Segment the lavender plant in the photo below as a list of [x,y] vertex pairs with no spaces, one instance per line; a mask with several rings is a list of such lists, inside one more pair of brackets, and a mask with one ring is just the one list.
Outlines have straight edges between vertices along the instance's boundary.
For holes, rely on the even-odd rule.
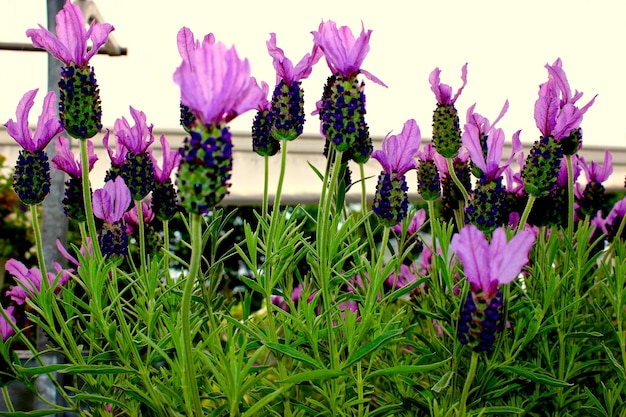
[[[507,105],[493,123],[470,108],[462,130],[454,103],[466,83],[466,65],[462,71],[463,86],[453,98],[451,87],[439,82],[439,68],[428,77],[437,99],[433,143],[423,144],[418,123],[410,118],[398,135],[388,135],[374,152],[366,125],[363,77],[382,83],[360,67],[369,51],[370,30],[355,37],[349,28],[326,20],[314,34],[310,50],[295,67],[276,44],[275,33],[266,44],[278,76],[270,101],[268,84],[254,80],[248,62],[209,33],[200,43],[186,27],[177,34],[181,62],[173,77],[181,92],[182,121],[188,136],[176,152],[165,136],[160,137],[162,162],[154,158],[154,138],[145,113],[130,107],[134,125],[120,117],[114,128],[115,149],[109,146],[109,131],[103,137],[111,162],[104,186],[91,192],[89,172],[96,159],[86,135],[99,130],[100,103],[92,88],[69,90],[69,67],[79,75],[92,74],[84,40],[102,45],[112,27],[84,26],[77,7],[68,2],[58,17],[59,40],[45,32],[29,31],[32,39],[66,62],[62,85],[65,89],[60,122],[52,113],[53,95],[48,95],[33,137],[26,127],[34,92],[27,92],[18,105],[17,122],[7,122],[8,133],[30,153],[42,150],[36,141],[60,141],[53,166],[80,180],[66,196],[69,217],[80,226],[81,241],[59,249],[69,266],[48,271],[43,258],[37,209],[32,212],[39,264],[30,268],[12,258],[5,268],[16,280],[0,313],[0,381],[10,417],[68,412],[83,416],[266,416],[403,416],[530,415],[612,416],[625,414],[626,360],[626,289],[625,199],[609,206],[602,185],[612,170],[608,152],[602,166],[579,157],[582,117],[594,101],[579,109],[574,105],[583,93],[572,94],[560,60],[547,67],[549,80],[540,87],[535,113],[542,138],[524,159],[519,131],[512,135],[513,153],[503,162],[504,131],[494,126],[504,115]],[[281,152],[280,174],[271,208],[268,183],[261,208],[243,226],[243,238],[233,247],[224,248],[233,214],[219,206],[229,190],[233,163],[230,121],[249,110],[257,110],[252,131],[253,147],[264,159]],[[298,138],[304,124],[302,79],[307,77],[323,54],[331,72],[318,109],[328,165],[314,168],[321,178],[319,204],[312,208],[281,205],[282,182],[289,163],[287,143]],[[361,208],[346,206],[346,166],[364,163],[371,156],[383,166],[371,208],[363,184]],[[539,225],[531,220],[534,201],[559,197],[566,188],[568,223]],[[11,380],[26,385],[49,409],[31,412],[15,409],[6,388]],[[246,288],[238,298],[221,291],[225,262],[237,258],[243,266],[238,273]],[[37,351],[14,310],[23,305],[30,323],[46,335],[46,349]],[[173,219],[183,224],[189,237],[183,252],[168,244]],[[51,403],[37,391],[36,379],[47,375],[63,404]],[[61,123],[81,140],[79,161],[58,134]],[[46,196],[33,197],[18,185],[16,193],[34,207]],[[162,222],[162,240],[149,238],[154,220]],[[16,170],[16,184],[26,184],[26,169]],[[407,178],[411,170],[418,172],[415,190]],[[43,361],[47,353],[59,356],[56,365]],[[71,44],[73,62],[59,50]],[[40,163],[40,182],[45,183],[46,164]],[[28,360],[16,351],[19,346],[29,351]],[[584,170],[586,183],[575,173]],[[416,206],[421,198],[428,210]]]

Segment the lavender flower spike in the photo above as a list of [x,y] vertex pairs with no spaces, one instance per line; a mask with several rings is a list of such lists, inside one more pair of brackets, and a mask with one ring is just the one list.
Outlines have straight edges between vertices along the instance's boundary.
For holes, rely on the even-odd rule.
[[461,146],[461,135],[459,119],[455,103],[467,83],[467,62],[462,68],[462,73],[461,78],[464,84],[457,90],[456,95],[452,96],[452,87],[446,84],[441,84],[440,77],[441,70],[437,67],[432,71],[429,77],[431,88],[437,101],[437,105],[433,115],[433,139],[437,152],[446,158],[451,158],[456,156]]
[[131,194],[122,177],[118,177],[113,181],[108,181],[101,190],[99,189],[94,192],[92,203],[94,216],[104,221],[102,228],[98,236],[98,240],[103,254],[109,256],[125,256],[128,251],[128,237],[126,233],[126,228],[122,221],[124,214],[128,209],[132,201]]
[[67,0],[63,8],[56,16],[56,36],[39,24],[39,29],[30,29],[25,33],[32,39],[33,45],[47,50],[64,64],[61,70],[61,79],[59,83],[60,98],[59,109],[60,118],[66,131],[70,136],[81,139],[91,138],[102,129],[101,118],[102,114],[99,91],[94,71],[89,65],[89,61],[107,41],[110,32],[114,29],[112,25],[105,23],[92,23],[87,30],[80,7]]
[[458,334],[459,341],[464,344],[468,344],[476,351],[488,351],[494,343],[496,333],[501,330],[503,299],[498,286],[512,282],[519,275],[523,267],[528,263],[530,251],[535,241],[535,235],[529,230],[519,231],[508,243],[504,228],[497,228],[493,233],[490,244],[485,236],[475,225],[466,225],[459,233],[453,236],[451,243],[451,248],[461,263],[466,277],[470,284],[470,289],[459,321]]
[[49,192],[50,186],[50,172],[48,158],[44,149],[55,136],[62,131],[61,123],[56,117],[55,101],[56,97],[54,92],[49,92],[44,99],[42,112],[40,116],[34,134],[28,126],[28,117],[38,90],[34,89],[25,93],[18,105],[16,112],[16,121],[9,119],[6,123],[7,132],[22,148],[19,154],[13,177],[13,188],[23,203],[32,205],[41,203]]
[[408,208],[407,187],[405,173],[409,170],[418,168],[415,157],[421,141],[420,129],[415,120],[411,119],[404,123],[403,131],[398,135],[388,135],[383,139],[382,150],[373,151],[372,157],[381,163],[383,169],[379,177],[372,209],[384,225],[390,227],[396,225],[406,216]]
[[216,42],[212,35],[206,37],[202,44],[183,48],[184,54],[182,62],[174,74],[174,80],[181,88],[181,103],[193,113],[195,119],[189,129],[191,137],[185,139],[178,175],[178,187],[182,205],[190,212],[202,214],[221,201],[229,191],[232,166],[232,144],[231,135],[226,124],[234,118],[246,111],[256,109],[264,97],[264,93],[250,73],[250,67],[247,59],[240,59],[234,47],[228,48],[222,43]]

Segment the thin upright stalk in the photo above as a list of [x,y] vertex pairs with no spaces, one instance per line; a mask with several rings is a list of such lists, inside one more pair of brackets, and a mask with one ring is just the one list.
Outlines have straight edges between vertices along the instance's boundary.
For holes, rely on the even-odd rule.
[[147,266],[145,240],[145,229],[143,212],[141,200],[135,200],[135,204],[137,211],[139,231],[139,245],[140,259],[140,263],[142,274],[147,274]]
[[[36,244],[37,256],[39,268],[43,277],[47,277],[46,267],[43,249],[41,229],[39,221],[39,214],[38,205],[30,205],[30,211],[32,219],[32,226]],[[42,279],[42,285],[46,285],[48,283],[47,279]],[[44,280],[46,284],[43,284]]]
[[470,368],[466,377],[460,401],[458,417],[465,417],[466,414],[467,400],[471,386],[473,382],[476,372],[479,353],[472,351],[472,355],[470,364]]
[[463,196],[465,204],[466,206],[469,200],[469,196],[467,191],[459,179],[454,168],[452,158],[446,158],[449,172],[450,176],[457,187],[460,191]]
[[523,230],[527,222],[530,213],[537,197],[535,195],[529,194],[527,202],[525,208],[520,219],[520,221],[517,228],[517,232]]
[[268,214],[268,204],[269,182],[269,156],[265,155],[264,158],[264,191],[263,196],[262,215],[263,219],[266,219]]
[[[80,139],[81,153],[82,184],[83,192],[83,198],[88,232],[92,242],[93,253],[99,260],[101,257],[101,252],[98,244],[97,233],[93,213],[91,195],[91,190],[89,176],[89,157],[88,153],[87,140]],[[88,247],[87,242],[83,242],[86,248]]]
[[196,378],[195,365],[193,357],[191,322],[191,301],[195,282],[199,272],[202,259],[202,215],[198,214],[192,214],[190,227],[191,253],[191,257],[182,296],[181,305],[182,332],[183,350],[182,359],[184,363],[184,380],[185,386],[183,390],[187,404],[191,403],[192,415],[199,416],[203,414]]
[[369,244],[371,253],[374,253],[376,246],[374,241],[373,234],[369,220],[365,219],[368,214],[367,193],[365,181],[364,168],[364,164],[360,163],[359,165],[361,181],[361,207],[362,215],[364,219],[364,225],[366,232],[367,239]]
[[568,239],[572,240],[574,231],[574,184],[573,171],[572,160],[571,155],[566,155],[567,168],[568,180],[568,214],[567,233]]

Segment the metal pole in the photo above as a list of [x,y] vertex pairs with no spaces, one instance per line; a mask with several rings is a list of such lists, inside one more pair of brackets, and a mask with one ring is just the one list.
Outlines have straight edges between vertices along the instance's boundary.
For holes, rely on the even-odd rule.
[[[65,245],[67,241],[68,221],[64,214],[62,202],[64,194],[65,173],[53,169],[51,173],[51,182],[50,193],[43,202],[42,213],[42,237],[43,251],[48,271],[55,271],[51,263],[52,259],[61,262],[63,258],[56,248],[56,240],[58,239]],[[48,90],[56,92],[58,101],[59,88],[58,83],[62,63],[48,53]],[[55,388],[47,376],[43,375],[36,380],[37,391],[48,401],[57,404],[59,399]],[[47,0],[47,27],[51,32],[56,33],[56,15],[62,8],[65,0]],[[44,350],[48,341],[42,330],[37,328],[37,347],[40,351]],[[51,365],[58,363],[59,359],[58,355],[46,353],[43,357],[44,362]],[[49,159],[55,155],[55,142],[54,139],[46,149]],[[45,409],[50,407],[38,399],[34,405],[35,409]]]

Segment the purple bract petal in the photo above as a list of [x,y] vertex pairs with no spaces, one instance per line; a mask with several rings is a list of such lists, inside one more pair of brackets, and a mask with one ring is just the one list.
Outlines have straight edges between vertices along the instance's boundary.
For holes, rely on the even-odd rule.
[[404,123],[402,132],[398,135],[388,135],[383,139],[382,150],[377,150],[372,153],[372,157],[381,163],[384,171],[388,173],[396,172],[399,175],[404,175],[408,170],[417,168],[417,163],[415,157],[421,142],[421,135],[419,127],[414,119],[410,119]]
[[457,91],[453,98],[452,93],[452,87],[446,84],[442,84],[440,80],[440,75],[441,71],[439,68],[435,68],[431,73],[429,77],[429,81],[431,85],[431,89],[435,95],[437,102],[440,104],[450,105],[455,103],[467,83],[467,62],[462,68],[461,78],[463,82],[462,86]]
[[263,91],[257,84],[255,79],[250,76],[250,67],[247,59],[240,60],[234,47],[228,49],[222,42],[205,42],[200,46],[189,52],[188,61],[184,60],[174,73],[174,81],[181,87],[181,102],[192,110],[201,123],[208,125],[218,125],[229,121],[246,111],[257,108],[263,97]]
[[55,103],[56,97],[55,93],[51,91],[45,96],[41,115],[39,117],[36,129],[34,135],[28,125],[28,119],[30,111],[34,103],[34,98],[39,90],[37,89],[26,92],[18,104],[16,112],[16,121],[9,119],[5,125],[7,129],[7,133],[24,149],[32,152],[43,150],[55,136],[63,130],[61,123],[56,116],[56,108]]
[[83,67],[90,59],[107,41],[109,33],[114,30],[113,26],[107,23],[93,23],[87,30],[80,7],[67,0],[63,8],[56,16],[56,36],[39,24],[39,29],[28,29],[26,35],[31,38],[34,46],[45,49],[66,65],[73,63],[79,67]]

